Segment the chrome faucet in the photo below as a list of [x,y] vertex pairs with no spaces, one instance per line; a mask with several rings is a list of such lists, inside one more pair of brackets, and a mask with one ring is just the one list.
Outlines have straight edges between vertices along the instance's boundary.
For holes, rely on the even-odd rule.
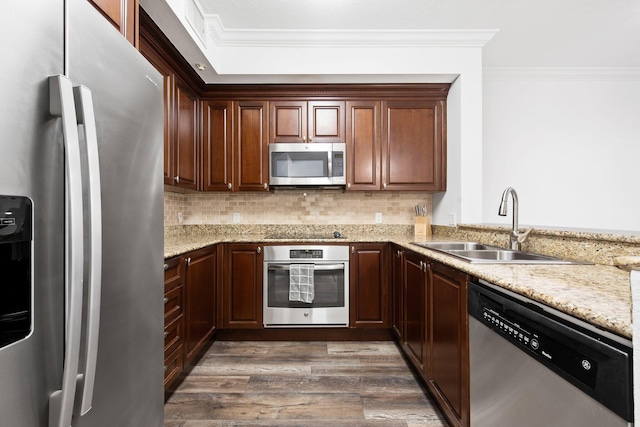
[[510,193],[513,200],[513,212],[512,229],[510,235],[510,248],[514,250],[520,250],[522,244],[526,239],[533,228],[531,227],[523,233],[519,233],[518,216],[518,199],[517,194],[514,188],[508,187],[503,193],[498,212],[498,215],[503,216],[507,216],[507,200]]

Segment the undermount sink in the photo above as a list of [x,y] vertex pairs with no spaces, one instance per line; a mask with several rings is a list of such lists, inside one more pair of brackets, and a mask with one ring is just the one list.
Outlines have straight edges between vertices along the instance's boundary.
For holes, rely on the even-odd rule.
[[442,251],[459,250],[463,250],[467,251],[472,250],[497,250],[501,248],[489,245],[482,244],[477,242],[415,242],[416,245],[431,249]]
[[471,263],[500,264],[556,264],[560,265],[579,264],[591,264],[587,262],[567,260],[551,256],[500,248],[495,246],[482,244],[477,242],[414,242],[415,245],[445,253]]

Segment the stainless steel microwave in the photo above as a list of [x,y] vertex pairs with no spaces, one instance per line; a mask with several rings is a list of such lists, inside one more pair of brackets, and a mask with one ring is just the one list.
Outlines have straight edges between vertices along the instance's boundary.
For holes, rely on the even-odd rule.
[[346,182],[346,143],[270,143],[269,148],[269,186],[344,186]]

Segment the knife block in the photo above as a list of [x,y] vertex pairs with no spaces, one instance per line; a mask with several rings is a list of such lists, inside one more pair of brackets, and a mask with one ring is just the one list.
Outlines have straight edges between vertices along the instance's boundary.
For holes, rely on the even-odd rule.
[[425,216],[415,216],[414,236],[416,240],[421,239],[426,239],[427,237],[431,237],[432,233],[431,228],[431,220],[429,215]]

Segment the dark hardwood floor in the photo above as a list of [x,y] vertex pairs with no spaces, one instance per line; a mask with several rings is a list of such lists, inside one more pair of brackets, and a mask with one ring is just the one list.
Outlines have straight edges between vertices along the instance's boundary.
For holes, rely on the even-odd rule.
[[408,367],[395,344],[387,341],[363,342],[281,342],[217,341],[209,349],[199,363],[165,404],[165,427],[269,426],[324,427],[442,427],[448,425]]

